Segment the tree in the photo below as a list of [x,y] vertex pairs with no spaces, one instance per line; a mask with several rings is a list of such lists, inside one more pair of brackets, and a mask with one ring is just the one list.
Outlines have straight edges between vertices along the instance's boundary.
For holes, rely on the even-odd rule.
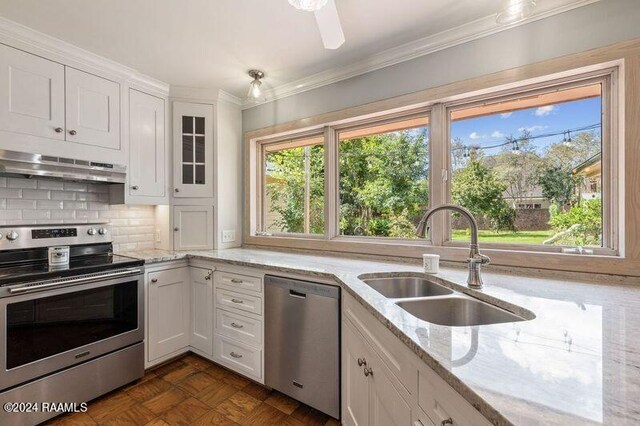
[[452,201],[470,210],[473,214],[487,218],[491,223],[494,230],[514,230],[514,226],[516,214],[515,209],[509,206],[502,196],[507,186],[499,180],[493,172],[478,159],[477,153],[472,152],[467,166],[454,172],[452,182]]
[[580,203],[573,205],[568,211],[562,211],[553,204],[550,210],[551,216],[549,223],[556,232],[570,231],[563,238],[555,243],[580,246],[598,246],[602,244],[601,238],[602,230],[602,203],[600,199],[594,198],[595,199],[584,200]]
[[571,137],[571,141],[562,141],[551,145],[548,149],[546,155],[546,159],[550,167],[558,167],[562,169],[571,169],[597,154],[601,152],[601,145],[600,136],[591,130],[590,132],[581,132]]
[[569,168],[569,170],[553,166],[543,170],[539,177],[538,182],[541,187],[543,196],[556,204],[564,211],[569,206],[575,194],[575,188],[581,179],[575,176]]

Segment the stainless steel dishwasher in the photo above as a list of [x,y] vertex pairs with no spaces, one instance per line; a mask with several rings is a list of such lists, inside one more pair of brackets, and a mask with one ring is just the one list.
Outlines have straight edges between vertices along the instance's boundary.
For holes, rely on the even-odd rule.
[[265,279],[265,384],[310,406],[335,418],[340,417],[340,287],[267,275]]

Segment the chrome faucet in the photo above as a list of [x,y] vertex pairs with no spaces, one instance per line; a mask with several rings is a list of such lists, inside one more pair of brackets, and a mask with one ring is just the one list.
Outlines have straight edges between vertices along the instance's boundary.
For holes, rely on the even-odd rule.
[[450,204],[445,204],[427,210],[417,226],[416,234],[421,237],[424,237],[427,230],[427,225],[428,221],[432,215],[439,211],[446,210],[451,210],[459,213],[466,218],[469,223],[471,230],[471,237],[469,257],[467,260],[469,272],[467,282],[468,287],[476,289],[481,289],[483,285],[481,277],[481,266],[489,264],[490,258],[480,253],[478,245],[478,228],[477,223],[471,212],[465,208]]

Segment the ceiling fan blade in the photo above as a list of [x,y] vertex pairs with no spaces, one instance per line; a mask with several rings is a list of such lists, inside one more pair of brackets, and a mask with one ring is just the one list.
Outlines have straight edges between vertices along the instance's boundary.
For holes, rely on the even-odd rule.
[[335,0],[329,0],[326,5],[319,10],[315,11],[314,13],[324,46],[327,49],[338,49],[345,41],[345,39],[336,7]]

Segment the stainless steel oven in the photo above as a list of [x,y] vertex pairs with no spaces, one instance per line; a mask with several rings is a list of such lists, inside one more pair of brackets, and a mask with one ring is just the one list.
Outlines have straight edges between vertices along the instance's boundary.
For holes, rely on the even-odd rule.
[[3,287],[9,294],[0,299],[0,334],[2,338],[2,346],[0,350],[0,391],[101,356],[143,341],[144,335],[144,324],[143,267],[133,267],[53,279],[20,283]]

